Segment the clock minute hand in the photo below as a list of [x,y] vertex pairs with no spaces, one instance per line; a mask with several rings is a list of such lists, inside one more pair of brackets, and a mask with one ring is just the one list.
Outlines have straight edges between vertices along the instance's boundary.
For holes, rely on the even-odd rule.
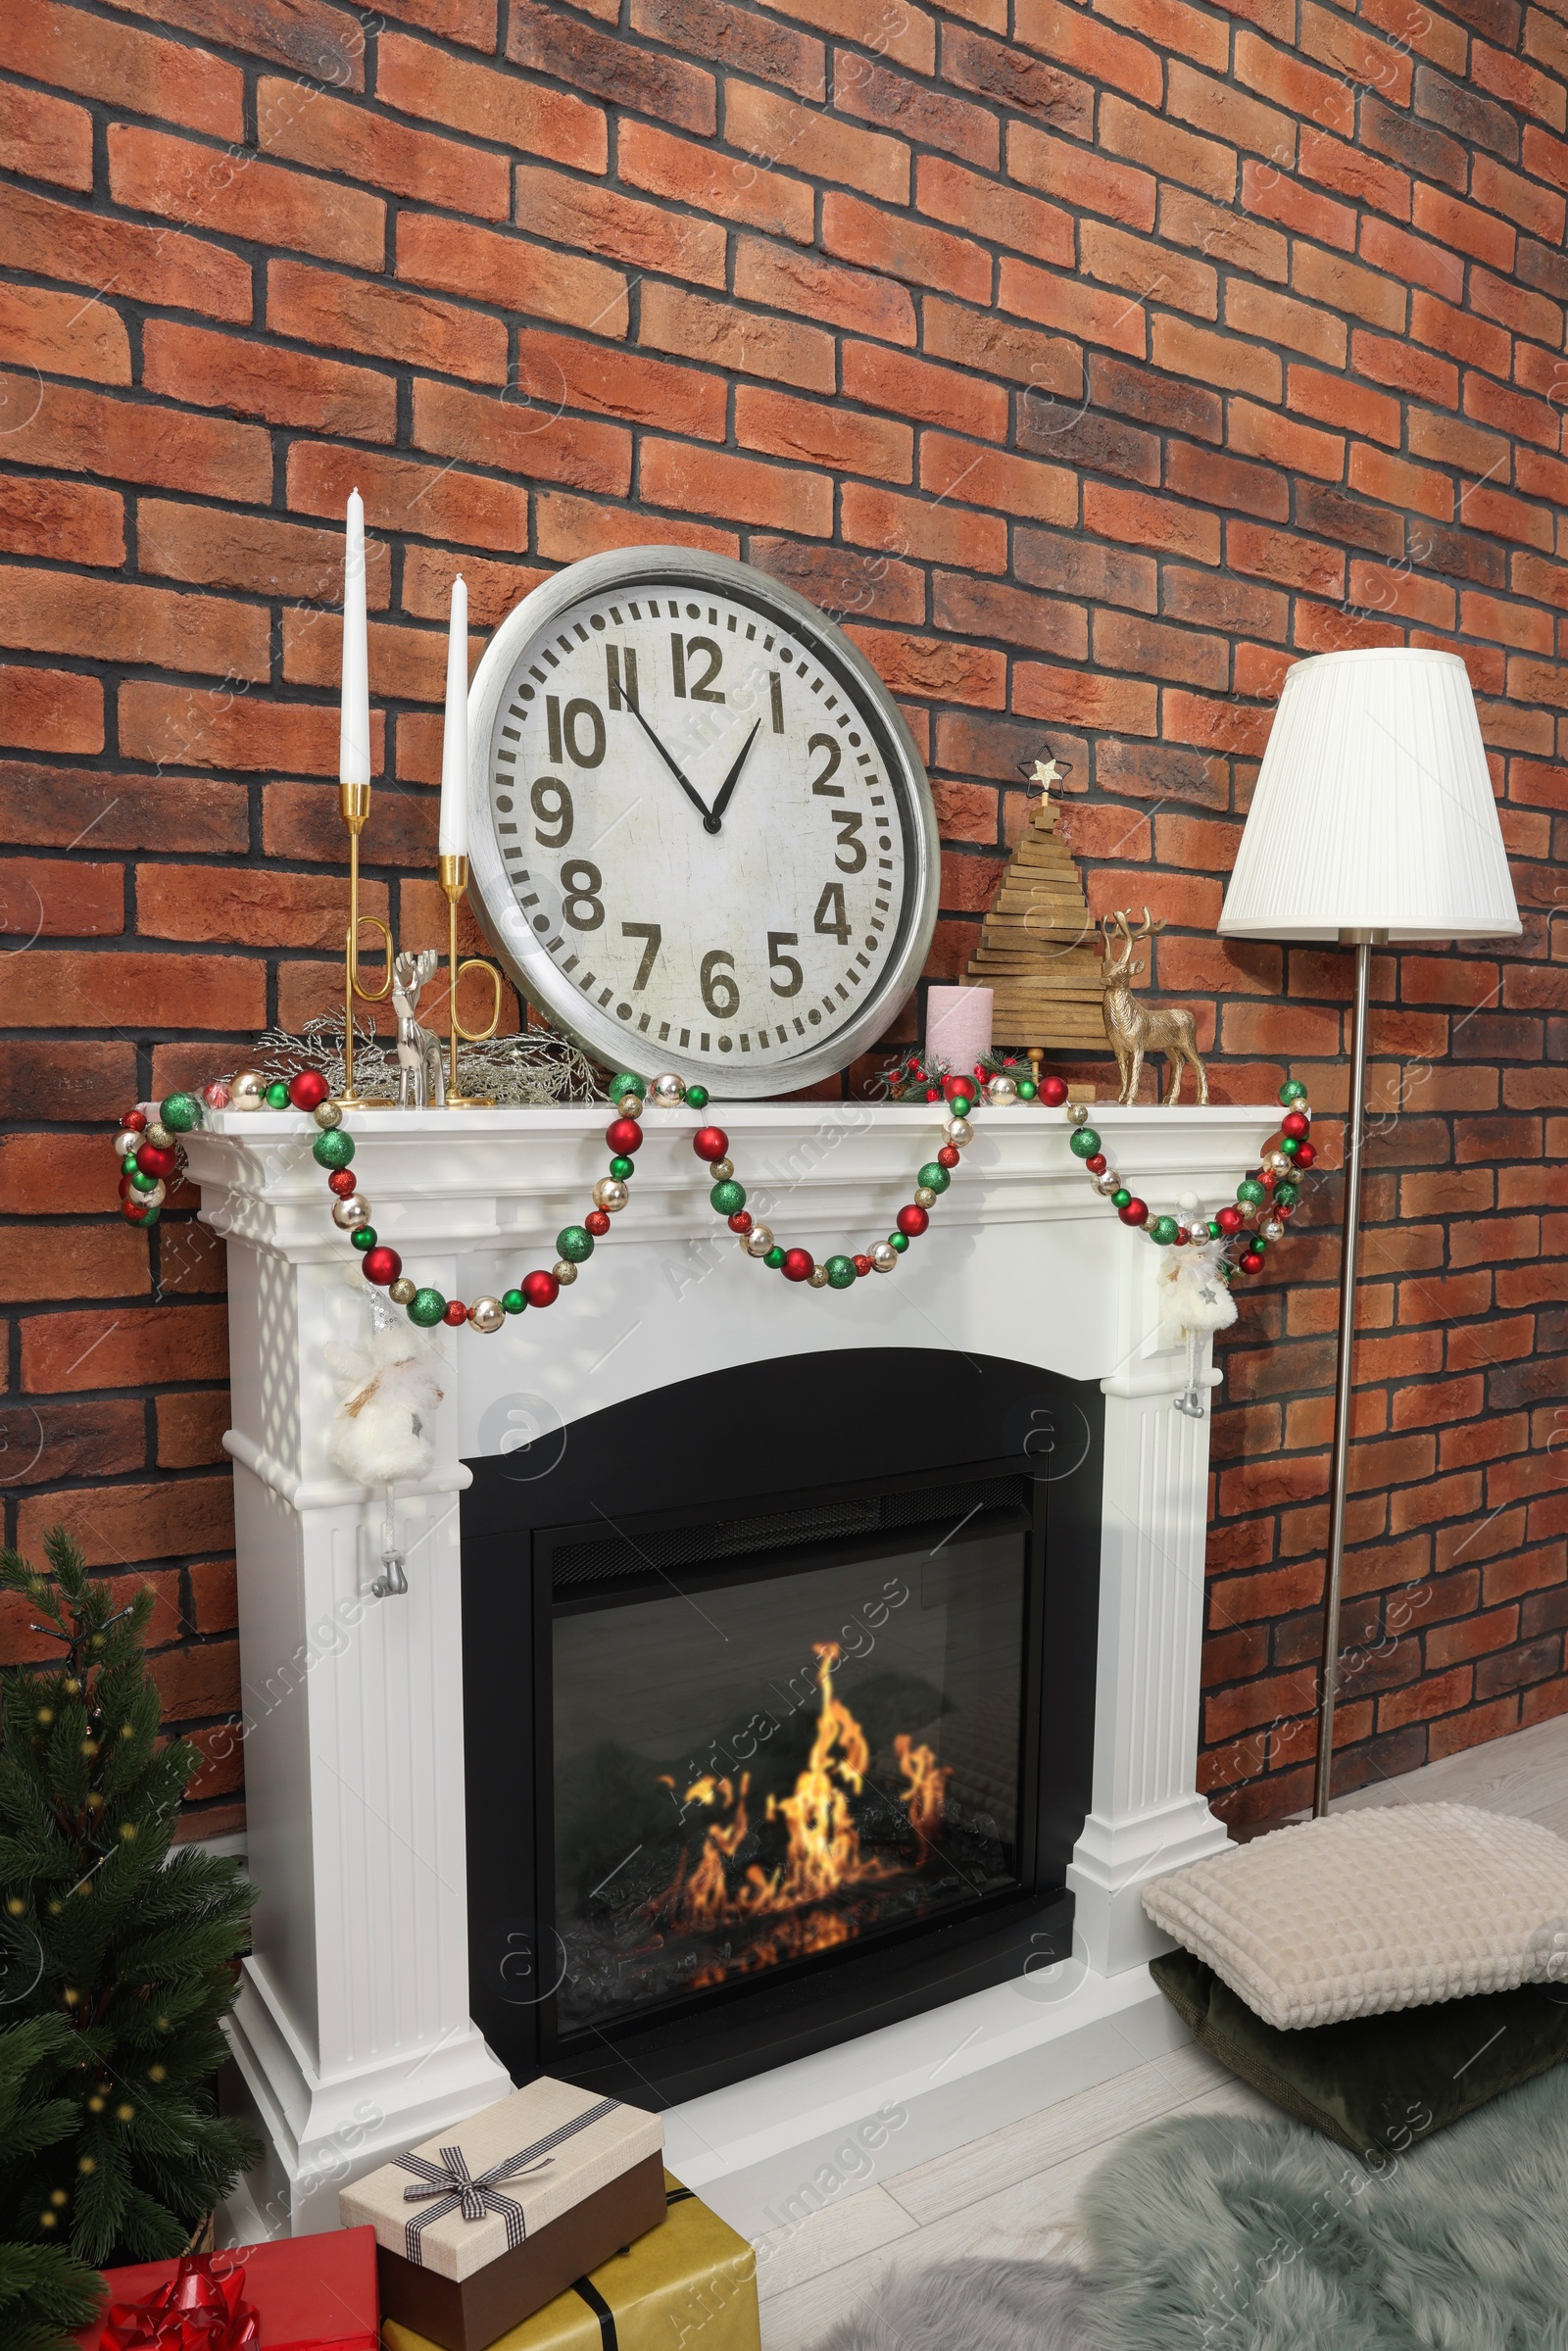
[[754,725],[732,765],[714,801],[710,814],[707,821],[707,828],[715,834],[719,829],[723,815],[737,783],[760,723],[760,718]]
[[634,703],[629,706],[633,714],[692,804],[703,817],[707,827],[714,829],[707,805],[698,794],[679,765],[644,717],[639,708]]

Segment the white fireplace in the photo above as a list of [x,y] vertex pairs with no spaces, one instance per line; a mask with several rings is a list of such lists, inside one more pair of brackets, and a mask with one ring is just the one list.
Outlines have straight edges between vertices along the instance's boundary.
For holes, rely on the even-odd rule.
[[[709,1205],[707,1174],[689,1150],[693,1115],[649,1112],[630,1202],[569,1291],[494,1334],[438,1332],[446,1371],[432,1474],[396,1500],[409,1592],[381,1598],[383,1495],[343,1482],[323,1450],[335,1398],[321,1350],[368,1332],[370,1296],[311,1154],[315,1125],[295,1112],[220,1113],[188,1145],[205,1219],[227,1240],[249,1868],[260,1893],[230,2041],[270,2143],[270,2221],[302,2231],[336,2224],[336,2184],[502,2093],[508,2079],[469,2017],[459,1507],[471,1460],[668,1385],[705,1373],[850,1347],[977,1351],[1100,1385],[1105,1409],[1092,1801],[1071,1864],[1080,1965],[1046,1981],[1002,1986],[699,2100],[667,2117],[671,2157],[690,2182],[744,2221],[766,2183],[808,2164],[811,2139],[895,2097],[913,2102],[900,2160],[912,2162],[1184,2037],[1151,1991],[1145,1961],[1163,1944],[1140,1909],[1144,1883],[1227,1841],[1196,1787],[1209,1424],[1172,1409],[1188,1379],[1186,1352],[1160,1340],[1153,1278],[1161,1252],[1119,1223],[1068,1151],[1064,1114],[1024,1106],[983,1113],[953,1188],[896,1271],[837,1294],[785,1283],[744,1255]],[[555,1255],[556,1232],[580,1217],[605,1161],[606,1109],[376,1111],[355,1117],[356,1174],[381,1238],[449,1298],[498,1294]],[[936,1131],[930,1106],[716,1105],[741,1176],[780,1236],[824,1255],[885,1234]],[[1231,1197],[1274,1112],[1254,1106],[1097,1108],[1111,1159],[1158,1210],[1193,1193],[1209,1211]]]

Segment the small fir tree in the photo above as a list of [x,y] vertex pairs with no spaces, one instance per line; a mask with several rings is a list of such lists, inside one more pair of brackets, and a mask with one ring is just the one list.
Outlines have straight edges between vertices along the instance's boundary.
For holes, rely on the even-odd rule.
[[[0,1703],[0,1947],[6,1973],[0,1998],[12,2024],[51,2024],[27,2071],[26,2093],[38,2118],[30,2141],[0,2126],[0,2237],[14,2240],[1,2259],[62,2247],[92,2267],[177,2256],[205,2215],[227,2194],[256,2152],[248,2134],[218,2118],[212,2079],[226,2050],[217,2025],[234,1997],[233,1962],[244,1944],[251,1892],[233,1860],[171,1847],[181,1798],[202,1758],[188,1741],[159,1746],[160,1700],[141,1647],[155,1598],[148,1589],[118,1609],[109,1587],[89,1581],[80,1550],[61,1528],[44,1539],[52,1576],[45,1578],[11,1550],[0,1551],[0,1583],[23,1595],[63,1652],[51,1667],[15,1672]],[[3,2292],[8,2272],[0,2268],[0,2334],[11,2343]],[[35,2306],[40,2324],[47,2308],[42,2283]]]
[[[8,2164],[31,2165],[76,2132],[77,2107],[71,2098],[50,2093],[49,2085],[75,2057],[75,2034],[64,2016],[45,2015],[0,2025],[0,2147]],[[104,2290],[98,2274],[59,2244],[0,2242],[0,2341],[11,2351],[54,2351],[92,2320]],[[9,1973],[0,1984],[0,1996],[16,1987]]]

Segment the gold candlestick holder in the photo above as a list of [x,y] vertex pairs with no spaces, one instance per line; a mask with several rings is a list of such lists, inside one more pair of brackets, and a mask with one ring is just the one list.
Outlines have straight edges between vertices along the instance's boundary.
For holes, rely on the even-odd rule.
[[[493,1098],[465,1096],[461,1091],[459,1076],[459,1042],[477,1043],[496,1035],[502,1007],[502,978],[496,967],[478,958],[458,959],[457,930],[459,906],[466,896],[468,876],[467,856],[439,856],[438,878],[449,906],[449,1064],[446,1107],[493,1106]],[[493,990],[493,1011],[488,1025],[481,1031],[469,1031],[461,1024],[457,1006],[458,986],[462,976],[469,970],[480,970],[490,977]]]
[[[350,880],[350,911],[345,950],[345,1073],[343,1089],[336,1099],[342,1107],[363,1107],[366,1100],[356,1090],[354,1080],[354,1015],[356,1000],[371,1004],[385,1002],[392,988],[394,951],[390,929],[379,918],[362,915],[359,908],[359,841],[370,811],[370,784],[340,781],[339,794],[340,813],[349,833]],[[367,987],[361,975],[359,937],[364,923],[379,934],[385,956],[385,974],[379,987]]]

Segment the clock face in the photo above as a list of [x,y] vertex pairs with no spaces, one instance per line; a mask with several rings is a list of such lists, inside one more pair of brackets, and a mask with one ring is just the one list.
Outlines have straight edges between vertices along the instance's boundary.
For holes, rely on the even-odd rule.
[[934,820],[922,766],[891,698],[859,653],[811,606],[747,565],[657,547],[593,558],[547,581],[509,615],[490,644],[470,691],[470,874],[491,942],[526,995],[600,1060],[645,1073],[666,1065],[727,1097],[783,1094],[843,1067],[881,1034],[917,979],[934,926],[938,872]]

